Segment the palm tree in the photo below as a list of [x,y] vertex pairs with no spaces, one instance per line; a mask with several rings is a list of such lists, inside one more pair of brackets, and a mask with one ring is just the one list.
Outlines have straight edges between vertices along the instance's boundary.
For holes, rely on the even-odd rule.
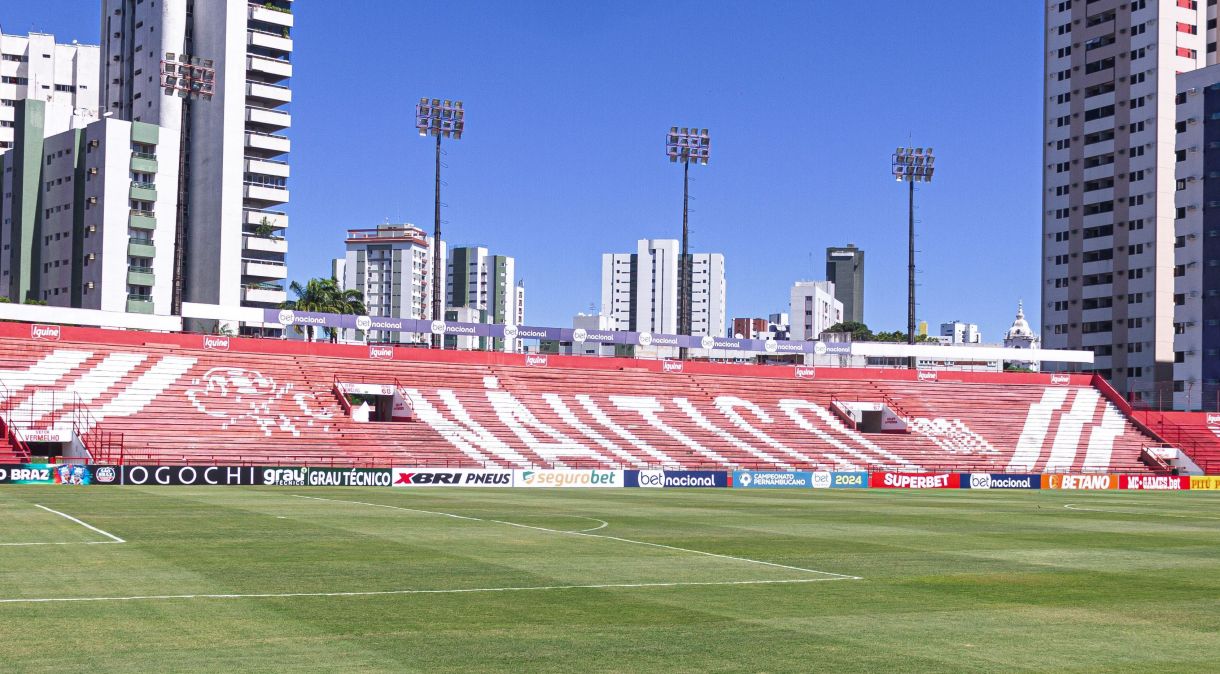
[[[366,311],[361,291],[352,289],[344,290],[340,288],[336,278],[316,278],[308,280],[304,286],[294,280],[289,287],[297,299],[284,302],[279,308],[307,312],[363,315]],[[315,341],[315,327],[310,325],[305,327],[308,341]],[[337,341],[337,334],[333,328],[325,328],[331,342]],[[301,326],[296,326],[297,333],[301,333]]]

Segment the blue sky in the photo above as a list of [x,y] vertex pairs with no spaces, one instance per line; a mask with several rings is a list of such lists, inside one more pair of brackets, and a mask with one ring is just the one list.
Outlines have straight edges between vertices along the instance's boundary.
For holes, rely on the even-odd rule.
[[[824,278],[824,248],[852,242],[866,250],[866,322],[875,329],[904,329],[906,317],[906,190],[889,176],[890,155],[897,144],[932,145],[938,156],[937,182],[917,192],[918,317],[933,326],[954,319],[979,323],[987,340],[999,339],[1022,297],[1036,326],[1039,293],[1042,15],[1038,2],[989,2],[981,24],[977,2],[892,0],[862,7],[842,2],[412,2],[362,0],[296,3],[295,55],[289,266],[295,279],[329,273],[329,259],[342,254],[344,230],[405,221],[432,228],[432,145],[413,130],[413,106],[420,96],[463,99],[467,108],[467,134],[445,147],[444,236],[452,244],[480,244],[514,257],[527,286],[527,323],[566,326],[573,314],[599,302],[600,253],[633,251],[636,238],[678,238],[681,224],[681,169],[664,157],[663,136],[671,125],[708,126],[713,137],[711,165],[692,169],[692,250],[725,253],[729,318],[785,311],[792,281]],[[0,24],[6,33],[51,32],[61,41],[98,42],[100,2],[93,0],[6,0],[0,8]]]

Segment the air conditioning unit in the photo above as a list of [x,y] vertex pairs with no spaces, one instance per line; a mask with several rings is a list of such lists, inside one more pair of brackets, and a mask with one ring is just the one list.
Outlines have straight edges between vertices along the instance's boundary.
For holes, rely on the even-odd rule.
[[88,170],[89,175],[97,175],[99,170],[95,167],[90,167]]
[[97,202],[97,197],[93,196],[95,197],[88,197],[87,202],[90,204],[96,204]]
[[96,255],[94,253],[90,253],[86,255],[86,259],[91,261],[96,259]]
[[90,281],[85,283],[85,288],[88,289],[93,289],[95,286],[94,282]]

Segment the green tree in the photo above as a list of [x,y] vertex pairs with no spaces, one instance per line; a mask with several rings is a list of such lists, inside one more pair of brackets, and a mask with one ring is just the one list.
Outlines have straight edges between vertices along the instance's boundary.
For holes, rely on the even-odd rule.
[[826,332],[839,333],[850,333],[852,341],[872,341],[873,334],[865,323],[854,321],[847,321],[838,323],[828,328]]
[[[289,287],[297,298],[284,302],[279,308],[307,312],[363,315],[366,311],[361,291],[351,289],[345,290],[340,288],[336,278],[313,278],[302,285],[294,280]],[[308,341],[315,341],[315,326],[305,326],[305,331]],[[331,342],[337,341],[337,332],[333,329],[324,327]],[[301,326],[296,326],[297,333],[301,333]]]

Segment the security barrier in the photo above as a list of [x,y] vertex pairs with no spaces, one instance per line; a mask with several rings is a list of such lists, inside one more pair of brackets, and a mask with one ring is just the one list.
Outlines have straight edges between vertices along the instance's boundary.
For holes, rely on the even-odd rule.
[[66,464],[0,464],[0,485],[39,485],[212,486],[387,487],[404,488],[447,487],[511,488],[678,488],[815,489],[838,488],[1020,490],[1139,490],[1143,491],[1220,490],[1220,476],[1200,476],[1087,474],[933,473],[841,471],[722,471],[678,470],[439,468],[335,468],[331,467],[86,465],[70,463]]

